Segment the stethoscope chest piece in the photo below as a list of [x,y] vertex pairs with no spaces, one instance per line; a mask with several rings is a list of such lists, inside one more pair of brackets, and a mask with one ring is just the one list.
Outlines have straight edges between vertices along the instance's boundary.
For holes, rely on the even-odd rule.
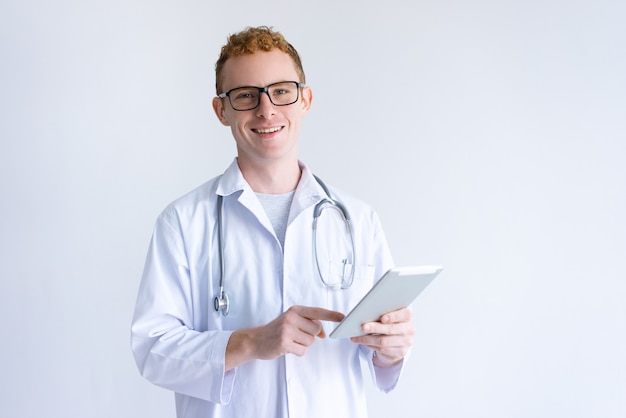
[[223,291],[224,292],[221,292],[220,296],[216,296],[214,299],[214,307],[216,312],[217,312],[221,311],[224,316],[227,316],[229,312],[230,302],[229,303],[229,298],[227,293]]

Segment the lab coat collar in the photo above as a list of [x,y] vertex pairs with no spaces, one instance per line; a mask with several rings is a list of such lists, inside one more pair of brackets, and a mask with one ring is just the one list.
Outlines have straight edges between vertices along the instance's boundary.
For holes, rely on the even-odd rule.
[[243,176],[240,170],[237,162],[237,158],[235,158],[223,174],[219,180],[216,192],[218,195],[227,196],[240,191],[253,191]]
[[[253,193],[252,189],[243,176],[237,162],[237,158],[235,158],[226,170],[219,181],[216,192],[218,195],[227,196],[237,192],[245,192],[249,191]],[[296,189],[294,199],[298,199],[302,198],[306,200],[311,200],[316,202],[326,197],[324,190],[315,179],[311,171],[302,161],[297,161],[301,170],[301,177]]]
[[[290,218],[289,222],[305,209],[317,203],[322,199],[327,197],[323,189],[319,184],[308,167],[301,161],[297,161],[301,170],[301,177],[295,192],[290,213]],[[235,158],[219,180],[216,192],[218,195],[227,196],[240,192],[239,200],[248,205],[257,206],[253,201],[257,199],[250,199],[254,192],[242,174]]]
[[326,194],[309,169],[303,162],[299,161],[299,165],[301,170],[301,177],[295,192],[290,213],[289,223],[304,210],[311,206],[326,198]]

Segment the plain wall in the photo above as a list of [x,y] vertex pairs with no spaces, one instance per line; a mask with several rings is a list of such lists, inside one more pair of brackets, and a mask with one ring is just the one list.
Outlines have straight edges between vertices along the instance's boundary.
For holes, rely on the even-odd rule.
[[2,319],[0,417],[126,418],[174,416],[173,395],[140,378],[129,349],[129,324],[154,219],[167,203],[224,170],[236,153],[230,131],[219,124],[210,107],[214,91],[214,63],[227,35],[250,25],[270,25],[283,32],[301,53],[314,100],[300,139],[301,158],[327,182],[348,190],[372,204],[381,216],[397,265],[441,263],[446,269],[414,305],[416,340],[398,390],[385,396],[368,386],[371,417],[626,417],[626,64],[626,7],[624,1],[434,1],[168,1],[62,1],[4,0],[0,1],[0,257],[2,268],[0,311]]

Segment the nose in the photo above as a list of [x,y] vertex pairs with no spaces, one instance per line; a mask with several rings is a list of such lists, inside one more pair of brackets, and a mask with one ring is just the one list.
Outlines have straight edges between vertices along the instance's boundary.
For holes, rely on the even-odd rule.
[[276,108],[274,104],[270,100],[268,92],[262,92],[259,98],[260,102],[256,113],[258,117],[262,117],[266,119],[270,118],[276,114]]

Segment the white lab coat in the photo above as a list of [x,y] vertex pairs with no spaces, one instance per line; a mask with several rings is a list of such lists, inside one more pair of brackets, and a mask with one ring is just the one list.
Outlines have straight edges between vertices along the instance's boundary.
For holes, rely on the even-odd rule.
[[[347,313],[385,271],[392,266],[392,259],[377,215],[367,205],[348,196],[331,193],[345,204],[349,211],[354,225],[357,264],[354,285],[345,291],[325,287],[317,277],[312,255],[312,225],[314,204],[327,196],[302,162],[302,176],[293,198],[283,250],[257,197],[243,177],[235,159],[223,176],[211,180],[169,205],[158,218],[148,252],[132,325],[132,349],[141,374],[155,384],[175,392],[178,418],[223,417],[366,417],[362,363],[366,363],[380,390],[393,390],[402,368],[382,371],[372,366],[372,351],[347,340],[318,339],[302,358],[289,354],[273,360],[255,360],[224,373],[225,348],[233,330],[266,324],[294,305],[322,307]],[[216,197],[219,193],[224,196],[223,218],[225,265],[225,289],[230,295],[230,312],[227,317],[213,310],[213,300],[219,290],[220,270],[216,221]],[[332,324],[324,324],[327,334],[332,330]]]

